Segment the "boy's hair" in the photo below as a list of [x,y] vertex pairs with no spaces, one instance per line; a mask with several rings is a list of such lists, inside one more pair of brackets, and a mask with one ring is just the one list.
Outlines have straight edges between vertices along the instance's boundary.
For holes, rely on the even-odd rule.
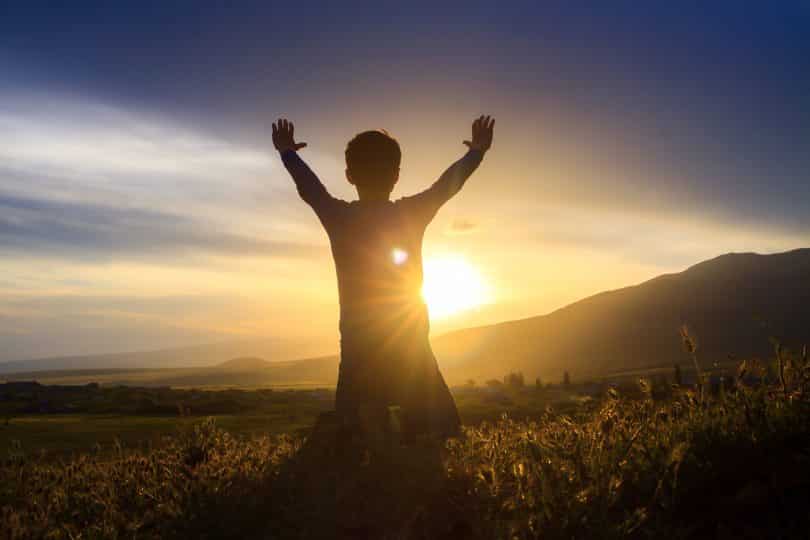
[[350,140],[345,151],[346,164],[355,185],[363,187],[372,187],[374,183],[392,180],[392,185],[387,187],[392,187],[401,162],[401,151],[398,142],[384,130],[373,130],[360,133]]

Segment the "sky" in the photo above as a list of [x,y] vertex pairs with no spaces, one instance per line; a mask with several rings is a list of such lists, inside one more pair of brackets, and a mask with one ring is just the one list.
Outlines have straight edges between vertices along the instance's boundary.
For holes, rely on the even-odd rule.
[[427,230],[424,249],[426,261],[450,257],[466,261],[481,277],[488,291],[486,303],[433,321],[434,334],[457,328],[543,314],[598,291],[634,284],[727,252],[776,252],[810,245],[810,3],[806,2],[248,2],[7,2],[0,8],[0,360],[141,350],[270,337],[304,341],[324,354],[337,351],[337,291],[328,242],[312,212],[298,197],[270,142],[270,122],[282,115],[295,121],[297,137],[310,145],[301,153],[336,197],[355,197],[344,176],[343,152],[347,141],[358,131],[382,127],[398,138],[404,152],[396,198],[422,190],[462,154],[472,118],[485,113],[496,117],[495,142],[481,167]]

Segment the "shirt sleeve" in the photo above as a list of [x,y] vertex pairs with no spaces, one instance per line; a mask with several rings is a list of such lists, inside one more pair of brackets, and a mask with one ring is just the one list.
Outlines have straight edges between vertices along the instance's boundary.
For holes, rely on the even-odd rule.
[[449,167],[431,187],[418,194],[400,199],[400,204],[407,209],[408,214],[425,224],[431,221],[442,205],[460,191],[466,181],[477,168],[482,161],[483,155],[482,151],[470,149],[464,156]]
[[294,181],[299,195],[314,211],[323,225],[328,229],[334,221],[341,207],[345,206],[345,202],[330,195],[325,187],[316,175],[294,150],[287,150],[281,153],[282,162]]

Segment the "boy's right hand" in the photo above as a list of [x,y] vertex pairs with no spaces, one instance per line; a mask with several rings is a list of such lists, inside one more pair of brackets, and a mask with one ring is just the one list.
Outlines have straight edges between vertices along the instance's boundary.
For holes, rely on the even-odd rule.
[[493,131],[495,120],[488,116],[482,115],[473,122],[472,129],[472,140],[466,140],[462,142],[472,150],[477,150],[483,153],[487,151],[491,147],[493,136]]
[[291,150],[296,151],[307,146],[307,143],[294,143],[294,124],[285,119],[281,118],[272,125],[272,138],[275,148],[281,153],[287,150]]

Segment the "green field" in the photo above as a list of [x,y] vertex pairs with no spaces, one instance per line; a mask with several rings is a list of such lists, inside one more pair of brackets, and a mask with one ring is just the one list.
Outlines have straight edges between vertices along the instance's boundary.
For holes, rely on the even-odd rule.
[[[64,457],[77,452],[108,452],[122,448],[131,450],[157,448],[164,444],[166,437],[180,433],[205,418],[213,418],[219,428],[235,436],[246,438],[284,433],[303,435],[314,425],[319,415],[333,409],[334,388],[282,388],[218,387],[214,383],[222,381],[207,370],[187,370],[91,370],[83,372],[45,372],[37,375],[38,382],[32,382],[24,375],[13,377],[12,382],[0,383],[0,451],[13,445],[17,452],[48,457]],[[464,426],[475,426],[486,420],[497,420],[504,415],[518,419],[538,419],[550,408],[559,413],[571,412],[595,399],[601,399],[609,386],[619,386],[625,395],[640,397],[635,378],[624,374],[607,381],[538,385],[525,383],[521,374],[514,384],[491,380],[485,385],[469,385],[452,389]],[[154,386],[115,386],[108,382],[125,378],[156,382],[172,377],[185,381],[191,372],[211,385],[197,388]],[[664,369],[649,373],[659,382],[654,387],[669,387]]]
[[[27,415],[13,418],[6,426],[0,426],[0,443],[5,450],[12,441],[18,441],[22,449],[28,453],[36,454],[44,451],[47,455],[60,456],[74,452],[83,452],[96,450],[107,451],[118,445],[134,449],[145,449],[162,445],[165,437],[174,435],[200,421],[201,417],[164,417],[109,415],[82,415],[61,414],[57,415]],[[249,437],[287,433],[299,433],[313,424],[316,417],[313,413],[297,413],[290,411],[281,411],[277,414],[249,415],[213,415],[216,425],[232,434]]]
[[[122,446],[129,449],[144,449],[160,447],[166,438],[184,430],[205,418],[213,418],[219,428],[233,435],[250,438],[284,433],[303,434],[314,424],[319,414],[332,409],[332,394],[315,398],[307,391],[290,391],[271,393],[280,402],[262,402],[254,409],[235,414],[216,413],[203,415],[110,413],[6,414],[5,420],[0,420],[0,448],[6,449],[14,440],[26,454],[63,457],[74,452],[100,451],[105,452]],[[575,393],[556,389],[545,389],[540,393],[529,387],[521,389],[503,389],[496,391],[484,389],[456,389],[454,393],[462,420],[467,425],[474,425],[484,420],[495,420],[506,414],[514,418],[535,417],[543,413],[551,404],[561,411],[576,407],[582,398]],[[257,391],[231,391],[230,394],[241,395],[244,402],[257,397]],[[140,399],[141,393],[154,391],[146,389],[130,389],[127,399]],[[195,395],[218,396],[224,392],[212,391],[195,391]],[[116,404],[119,410],[129,408],[129,402]],[[111,394],[118,390],[108,389]]]
[[332,408],[334,392],[327,390],[217,390],[123,387],[104,387],[97,384],[65,386],[27,382],[0,384],[0,449],[12,446],[30,455],[63,456],[72,452],[89,451],[105,452],[118,448],[139,449],[161,447],[166,436],[181,432],[204,418],[212,417],[220,428],[240,437],[251,437],[284,433],[301,433],[314,423],[319,414]]

